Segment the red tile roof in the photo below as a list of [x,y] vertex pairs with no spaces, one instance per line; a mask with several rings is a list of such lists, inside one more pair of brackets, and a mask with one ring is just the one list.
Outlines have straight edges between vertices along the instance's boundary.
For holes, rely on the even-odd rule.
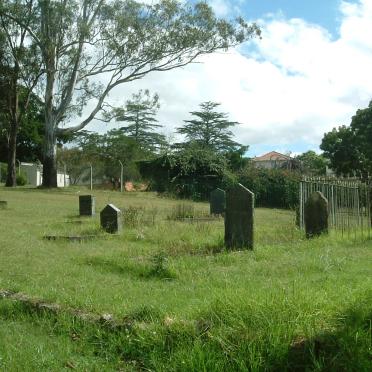
[[287,160],[291,159],[291,157],[287,155],[282,154],[275,151],[271,151],[271,152],[265,154],[258,157],[253,158],[253,161],[268,161]]

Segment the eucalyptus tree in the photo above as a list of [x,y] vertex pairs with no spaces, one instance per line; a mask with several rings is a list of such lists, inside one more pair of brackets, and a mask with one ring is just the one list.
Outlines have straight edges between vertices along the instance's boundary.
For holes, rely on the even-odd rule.
[[[160,0],[150,5],[131,0],[2,0],[0,7],[0,16],[25,33],[27,43],[35,45],[34,56],[42,60],[43,74],[36,87],[42,91],[45,108],[45,139],[43,184],[47,187],[56,187],[56,140],[58,135],[79,131],[96,118],[100,116],[105,108],[109,93],[118,86],[141,78],[153,71],[166,71],[183,66],[194,61],[198,56],[237,45],[259,34],[261,30],[254,24],[247,24],[242,18],[232,22],[216,18],[211,9],[205,2],[198,2],[193,5],[175,0]],[[30,9],[26,17],[24,9]]]

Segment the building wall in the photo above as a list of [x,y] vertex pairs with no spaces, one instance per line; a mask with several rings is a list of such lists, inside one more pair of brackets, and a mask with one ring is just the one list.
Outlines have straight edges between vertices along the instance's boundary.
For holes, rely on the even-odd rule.
[[[41,185],[42,183],[42,166],[36,164],[30,163],[21,163],[21,172],[25,174],[27,178],[27,183],[31,185],[36,187]],[[65,185],[65,180],[64,173],[57,172],[57,187],[64,187]],[[70,186],[70,179],[69,175],[66,174],[66,186]]]
[[284,164],[288,161],[284,160],[270,160],[268,161],[254,161],[254,163],[255,167],[259,168],[270,169],[281,168],[283,164]]
[[21,169],[21,173],[25,174],[27,178],[27,183],[35,187],[40,185],[41,184],[40,175],[40,170],[38,165],[37,164],[29,163],[21,163],[20,167]]

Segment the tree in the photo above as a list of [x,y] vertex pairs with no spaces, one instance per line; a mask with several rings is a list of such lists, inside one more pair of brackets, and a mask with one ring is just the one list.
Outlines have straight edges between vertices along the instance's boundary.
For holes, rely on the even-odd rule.
[[[204,2],[199,2],[192,6],[175,0],[161,0],[148,5],[132,0],[71,0],[67,1],[39,0],[2,0],[0,7],[1,18],[25,35],[26,43],[34,45],[32,58],[42,61],[43,73],[36,88],[43,91],[45,122],[45,144],[43,164],[43,185],[47,187],[56,187],[56,144],[58,135],[77,131],[82,129],[95,118],[105,107],[108,95],[115,87],[141,78],[153,71],[165,71],[183,66],[194,61],[198,56],[233,46],[259,34],[259,29],[255,24],[249,25],[241,19],[234,23],[216,19],[210,7]],[[81,118],[77,124],[69,127],[68,124],[82,115],[88,100],[93,108]]]
[[123,133],[130,138],[132,138],[144,149],[154,152],[166,145],[166,140],[164,135],[155,132],[154,130],[163,126],[158,124],[158,121],[155,117],[157,111],[160,107],[159,100],[159,96],[155,93],[152,97],[148,90],[142,91],[141,89],[137,94],[133,94],[131,99],[127,101],[124,107],[114,109],[112,114],[115,116],[117,121],[127,123],[125,127],[120,128]]
[[74,146],[70,148],[59,150],[60,159],[66,163],[68,171],[73,175],[73,182],[78,182],[90,163],[94,165],[94,176],[103,180],[109,180],[116,178],[120,175],[120,162],[122,162],[124,174],[123,175],[125,180],[138,180],[140,177],[136,161],[148,158],[149,152],[142,149],[136,141],[132,138],[125,136],[121,130],[115,129],[104,134],[92,133],[85,131],[80,132],[73,142]]
[[225,187],[234,182],[234,176],[229,170],[226,158],[212,150],[198,145],[194,143],[187,146],[172,154],[165,154],[154,159],[139,162],[140,174],[149,181],[152,189],[160,192],[169,191],[180,197],[192,198],[198,200],[205,200],[209,199],[210,192],[217,187]]
[[356,114],[352,118],[350,127],[355,139],[356,156],[358,157],[359,163],[359,168],[365,175],[372,172],[372,150],[371,146],[372,142],[372,101],[370,101],[367,108],[357,110]]
[[365,165],[365,161],[363,161],[364,156],[360,151],[354,132],[351,127],[341,126],[325,134],[322,140],[320,147],[324,152],[324,157],[329,159],[331,168],[335,171],[337,175],[343,175],[352,174],[355,172],[366,172]]
[[[33,2],[31,1],[25,1],[24,7],[19,7],[19,1],[13,2],[4,0],[0,5],[0,116],[2,133],[6,132],[7,142],[7,171],[6,186],[16,186],[16,163],[17,137],[21,123],[26,121],[24,117],[28,111],[29,106],[34,89],[41,75],[41,62],[39,56],[34,54],[35,45],[33,40],[27,40],[27,28],[32,27],[32,19],[29,5]],[[3,8],[10,14],[18,12],[20,17],[24,19],[24,27],[19,27],[8,17],[2,12]]]
[[219,106],[219,103],[209,102],[200,103],[201,110],[191,112],[191,115],[197,118],[190,120],[185,120],[185,125],[177,129],[177,132],[186,136],[186,145],[193,143],[197,143],[202,147],[218,152],[227,152],[235,149],[241,145],[231,139],[233,135],[229,128],[238,124],[237,122],[228,121],[226,113],[220,113],[215,111],[215,108]]
[[300,161],[301,163],[301,167],[300,167],[304,173],[309,173],[313,175],[325,175],[326,173],[327,159],[325,159],[323,155],[319,155],[314,151],[310,150],[306,152],[297,156],[295,159]]

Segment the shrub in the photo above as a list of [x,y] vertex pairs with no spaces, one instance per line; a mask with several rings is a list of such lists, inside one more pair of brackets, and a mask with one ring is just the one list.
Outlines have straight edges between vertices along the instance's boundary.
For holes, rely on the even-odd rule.
[[26,185],[28,181],[27,180],[27,176],[25,174],[21,173],[16,176],[16,182],[18,186],[22,186]]
[[299,204],[299,184],[301,177],[299,173],[292,171],[277,169],[264,169],[256,168],[250,165],[238,173],[238,181],[253,192],[255,193],[255,202],[257,206],[263,207],[280,208],[292,209]]

